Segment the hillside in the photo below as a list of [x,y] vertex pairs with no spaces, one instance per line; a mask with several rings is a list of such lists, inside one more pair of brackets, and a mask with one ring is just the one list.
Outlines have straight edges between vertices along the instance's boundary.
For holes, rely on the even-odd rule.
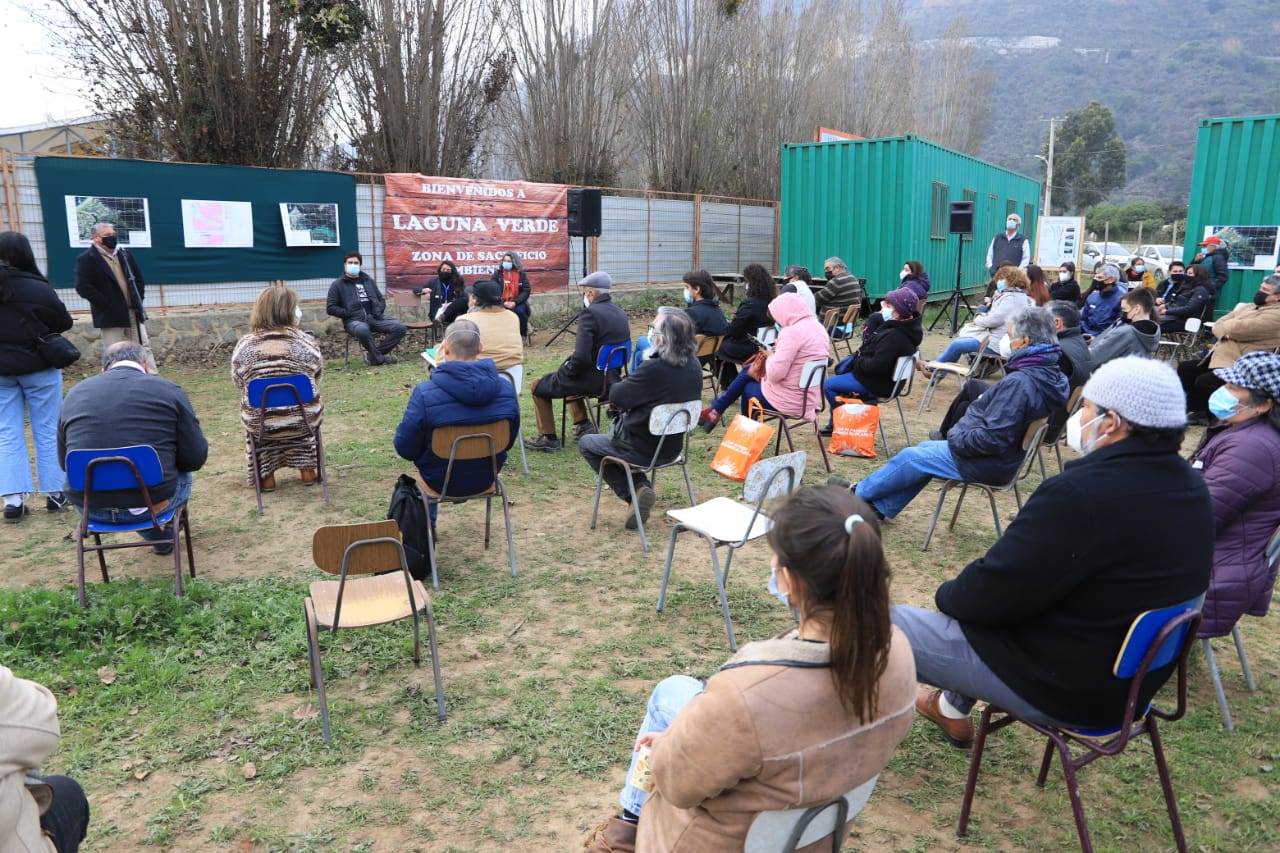
[[996,81],[991,100],[991,128],[980,153],[985,158],[1027,174],[1041,176],[1038,154],[1049,126],[1040,120],[1098,101],[1113,109],[1120,135],[1129,147],[1128,187],[1114,195],[1112,201],[1186,199],[1190,186],[1196,129],[1202,118],[1280,112],[1280,19],[1273,0],[1154,0],[1139,4],[1116,0],[1080,0],[1069,4],[988,0],[906,0],[907,16],[917,40],[935,39],[958,14],[966,17],[978,59],[994,71]]

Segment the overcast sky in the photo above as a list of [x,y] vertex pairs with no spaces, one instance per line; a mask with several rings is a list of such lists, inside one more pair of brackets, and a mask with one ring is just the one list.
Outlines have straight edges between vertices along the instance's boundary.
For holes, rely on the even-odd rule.
[[33,21],[32,14],[48,14],[49,4],[40,0],[21,2],[17,0],[0,0],[0,20],[4,21],[5,47],[0,53],[0,79],[5,82],[6,93],[0,112],[0,129],[92,115],[92,108],[79,93],[82,88],[81,81],[62,59],[50,35],[43,26]]

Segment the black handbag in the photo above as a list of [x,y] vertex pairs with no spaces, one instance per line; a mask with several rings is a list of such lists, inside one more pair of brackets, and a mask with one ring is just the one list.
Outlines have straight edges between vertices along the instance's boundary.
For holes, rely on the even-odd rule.
[[73,343],[58,333],[49,333],[34,340],[37,351],[49,367],[61,369],[69,366],[79,360],[81,353]]

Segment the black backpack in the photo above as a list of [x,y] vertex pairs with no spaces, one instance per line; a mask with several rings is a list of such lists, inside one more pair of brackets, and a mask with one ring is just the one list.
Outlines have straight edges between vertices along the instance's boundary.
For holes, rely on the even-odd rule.
[[402,473],[397,480],[390,502],[387,518],[395,520],[400,530],[409,572],[416,579],[422,581],[428,576],[430,569],[427,553],[427,536],[428,514],[423,500],[413,477]]

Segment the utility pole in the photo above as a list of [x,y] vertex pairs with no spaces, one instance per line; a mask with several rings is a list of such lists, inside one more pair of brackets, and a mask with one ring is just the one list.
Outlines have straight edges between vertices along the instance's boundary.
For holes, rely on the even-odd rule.
[[1055,138],[1055,124],[1066,119],[1063,117],[1053,117],[1039,120],[1046,121],[1050,124],[1048,154],[1046,162],[1046,178],[1044,200],[1044,215],[1051,215],[1051,205]]

